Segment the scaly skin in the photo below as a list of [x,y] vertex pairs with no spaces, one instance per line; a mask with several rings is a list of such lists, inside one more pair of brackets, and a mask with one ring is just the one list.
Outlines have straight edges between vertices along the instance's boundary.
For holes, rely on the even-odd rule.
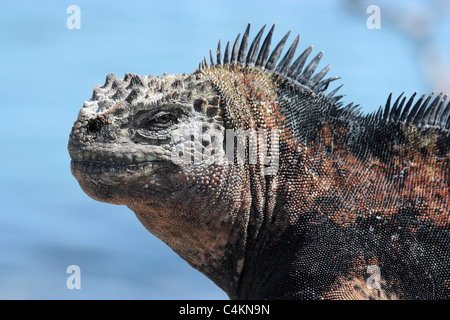
[[[234,299],[426,299],[450,297],[450,252],[449,221],[450,105],[442,95],[431,101],[398,99],[391,108],[390,98],[384,111],[364,117],[351,105],[343,107],[335,93],[325,94],[328,84],[336,78],[322,79],[329,67],[312,77],[322,53],[301,71],[310,48],[291,65],[298,38],[275,69],[279,54],[276,48],[269,57],[269,46],[273,27],[259,51],[260,32],[247,52],[248,27],[240,46],[235,45],[230,58],[228,45],[223,58],[219,45],[217,62],[203,62],[195,73],[157,77],[126,74],[123,80],[109,74],[104,87],[96,86],[91,101],[85,103],[72,130],[69,141],[72,173],[89,196],[99,201],[128,206],[148,230],[167,244],[185,260],[206,275]],[[228,131],[247,133],[249,137],[243,161],[229,156],[234,140]],[[377,266],[381,272],[378,290],[366,286],[368,266]],[[258,156],[257,161],[250,160],[253,150]]]

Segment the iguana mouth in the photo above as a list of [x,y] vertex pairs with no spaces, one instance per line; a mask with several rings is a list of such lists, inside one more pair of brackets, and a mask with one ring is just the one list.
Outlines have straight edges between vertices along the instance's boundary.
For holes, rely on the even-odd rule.
[[163,160],[142,162],[138,163],[130,164],[115,162],[106,162],[84,161],[74,160],[72,159],[71,163],[71,167],[72,171],[77,171],[81,173],[93,174],[100,173],[122,172],[126,171],[132,176],[134,172],[149,173],[160,168],[164,167],[166,161]]
[[117,149],[111,150],[104,146],[99,147],[97,151],[73,145],[69,145],[69,152],[71,159],[71,168],[73,172],[85,174],[91,174],[116,173],[122,175],[126,172],[128,176],[132,176],[134,172],[142,174],[148,174],[155,170],[169,165],[167,156],[163,155],[159,156],[151,153],[145,153],[139,150],[135,152],[117,152]]
[[115,181],[134,180],[139,177],[152,175],[156,171],[170,165],[164,157],[160,157],[153,154],[145,154],[142,152],[117,152],[109,151],[106,147],[99,148],[101,152],[97,152],[83,148],[79,148],[72,146],[68,149],[71,157],[71,171],[76,176],[81,176],[87,178],[103,177],[102,181]]

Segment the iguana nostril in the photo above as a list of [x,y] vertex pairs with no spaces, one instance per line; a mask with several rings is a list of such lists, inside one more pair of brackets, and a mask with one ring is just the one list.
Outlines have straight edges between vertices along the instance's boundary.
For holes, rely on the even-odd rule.
[[93,133],[97,132],[101,129],[102,123],[100,120],[101,119],[95,118],[97,119],[89,120],[87,127],[87,129],[89,133]]

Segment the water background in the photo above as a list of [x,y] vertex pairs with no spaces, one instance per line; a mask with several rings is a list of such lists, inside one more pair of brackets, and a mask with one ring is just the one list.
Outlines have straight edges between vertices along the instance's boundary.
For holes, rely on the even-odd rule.
[[[381,30],[369,30],[366,26],[367,13],[363,10],[353,10],[348,1],[136,1],[8,1],[0,0],[0,299],[227,299],[226,295],[208,279],[190,266],[159,240],[148,233],[128,208],[96,202],[83,193],[70,172],[67,142],[70,129],[84,100],[89,100],[95,83],[103,84],[107,74],[112,72],[121,78],[127,72],[143,74],[190,73],[219,41],[234,40],[238,32],[243,32],[248,22],[252,22],[251,38],[265,24],[277,23],[274,41],[279,40],[288,30],[292,30],[290,41],[301,32],[299,51],[314,44],[314,56],[321,50],[326,51],[319,68],[331,63],[333,67],[328,76],[341,76],[345,103],[353,101],[360,104],[365,112],[372,112],[385,102],[389,93],[427,93],[433,91],[422,71],[416,43],[397,29],[382,22]],[[450,19],[447,11],[446,15],[433,18],[433,41],[441,46],[443,52],[450,52]],[[81,267],[81,290],[69,290],[66,286],[66,268],[73,263]],[[81,30],[69,30],[66,26],[67,6],[77,4],[81,10]],[[398,1],[395,7],[400,15],[420,7],[427,7],[432,1]],[[380,6],[383,20],[383,6],[390,1],[371,1]]]

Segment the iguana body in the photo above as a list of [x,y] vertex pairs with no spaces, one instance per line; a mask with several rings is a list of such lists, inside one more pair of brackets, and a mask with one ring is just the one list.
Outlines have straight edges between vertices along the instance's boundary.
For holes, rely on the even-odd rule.
[[[392,104],[390,96],[385,107],[375,114],[363,116],[352,105],[342,106],[335,91],[326,94],[327,85],[336,78],[322,80],[330,66],[313,75],[322,53],[305,64],[312,47],[307,49],[294,61],[297,38],[282,59],[278,62],[287,34],[271,53],[272,28],[260,47],[264,27],[248,46],[249,25],[241,41],[239,35],[233,47],[228,44],[223,55],[219,44],[215,61],[211,53],[211,64],[204,61],[194,73],[159,77],[128,74],[122,80],[109,74],[104,85],[95,87],[91,101],[85,103],[71,132],[69,144],[72,171],[85,192],[96,200],[129,206],[148,230],[166,243],[183,258],[210,278],[233,299],[433,299],[450,297],[449,173],[450,151],[450,104],[446,95],[399,98]],[[248,138],[243,158],[239,151],[229,130],[238,135],[243,132]],[[371,269],[380,271],[378,286],[367,286]],[[249,158],[257,153],[256,163]]]

